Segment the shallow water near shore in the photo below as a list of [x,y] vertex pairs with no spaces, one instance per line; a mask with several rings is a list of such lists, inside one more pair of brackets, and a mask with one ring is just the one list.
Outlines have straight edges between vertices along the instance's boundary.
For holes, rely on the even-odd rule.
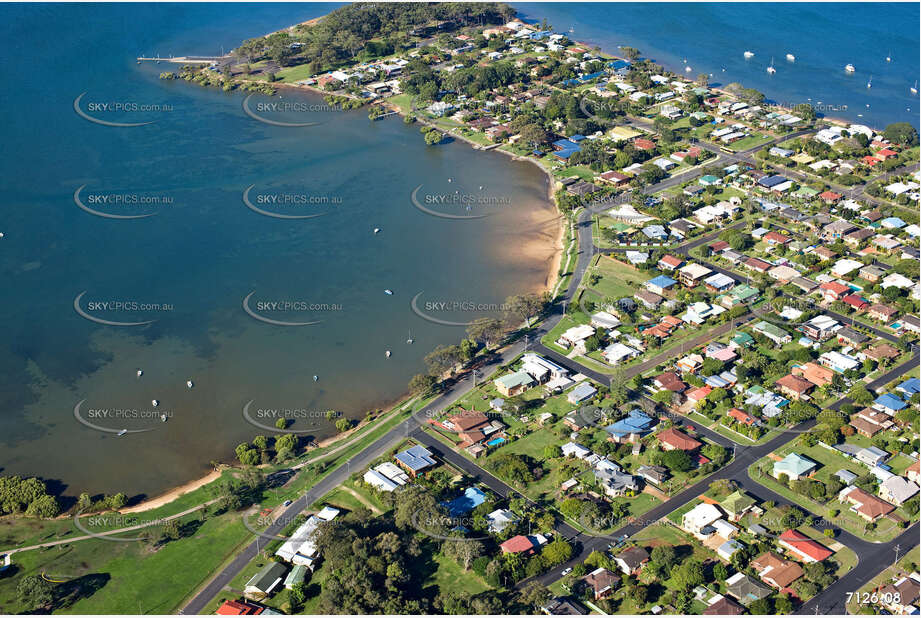
[[[210,460],[232,460],[234,446],[266,431],[244,421],[242,408],[252,400],[250,416],[271,427],[279,413],[295,416],[294,429],[319,439],[336,433],[324,411],[334,409],[354,419],[401,396],[410,377],[424,369],[423,357],[437,345],[459,342],[465,329],[426,321],[410,310],[413,296],[441,320],[464,322],[489,313],[509,295],[545,287],[558,223],[547,196],[547,178],[537,167],[457,142],[427,148],[416,126],[405,126],[397,116],[372,123],[364,111],[310,111],[311,128],[278,127],[253,120],[242,111],[244,96],[157,77],[175,65],[133,62],[140,53],[209,54],[215,42],[240,40],[327,12],[328,5],[272,7],[255,20],[242,19],[253,6],[60,6],[7,7],[6,34],[14,55],[3,71],[20,86],[1,104],[10,122],[3,129],[7,186],[0,268],[8,294],[0,312],[6,336],[0,344],[0,428],[3,474],[37,475],[63,484],[68,495],[86,491],[152,495],[206,473]],[[294,109],[323,108],[320,96],[283,90],[280,98],[252,97],[251,105],[283,101]],[[446,199],[435,211],[485,218],[447,219],[415,209],[409,196],[421,185],[419,195]],[[111,122],[156,122],[124,128],[97,125],[73,113],[73,100],[85,91],[82,107]],[[96,199],[109,195],[166,196],[160,203],[111,205]],[[160,105],[159,110],[109,112],[89,105],[114,102]],[[241,197],[249,186],[251,204],[278,215],[322,214],[310,219],[278,219],[249,210]],[[73,195],[80,186],[79,201],[92,210],[108,214],[153,216],[122,221],[80,210]],[[141,326],[103,325],[77,313],[74,302],[88,316],[114,322],[152,322]],[[279,322],[319,322],[303,326],[282,326],[246,314],[245,298],[254,314]],[[39,23],[54,49],[32,46]],[[474,201],[474,207],[451,204],[458,194]],[[160,306],[134,311],[131,302]],[[114,311],[102,303],[125,303]]]

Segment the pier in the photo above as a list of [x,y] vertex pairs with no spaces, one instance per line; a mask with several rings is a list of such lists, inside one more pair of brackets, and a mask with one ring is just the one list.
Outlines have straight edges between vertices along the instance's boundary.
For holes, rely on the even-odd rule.
[[137,62],[145,61],[166,62],[182,64],[213,64],[231,58],[230,54],[223,56],[171,56],[167,58],[161,57],[138,57]]

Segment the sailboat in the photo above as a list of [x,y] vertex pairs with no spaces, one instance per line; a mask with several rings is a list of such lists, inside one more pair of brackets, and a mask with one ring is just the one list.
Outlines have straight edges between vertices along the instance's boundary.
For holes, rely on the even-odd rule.
[[409,331],[408,337],[406,341],[407,344],[411,344],[415,341],[414,340],[411,334],[411,331]]
[[755,55],[753,52],[749,51],[745,51],[743,55],[746,58],[750,58],[754,56]]
[[855,68],[853,64],[848,63],[844,68],[844,69],[847,73],[851,73],[855,72]]
[[786,53],[786,58],[788,61],[793,62],[795,61],[795,57],[793,54],[789,53],[787,55]]
[[391,352],[392,351],[388,350],[385,353],[385,355],[388,359],[391,355]]
[[885,57],[886,62],[891,62],[891,52],[892,51],[888,52],[886,58]]
[[770,74],[772,74],[776,73],[776,70],[773,65],[774,65],[774,59],[772,56],[770,66],[765,70]]
[[866,87],[869,89],[872,87],[872,74],[868,80]]
[[910,92],[913,94],[918,94],[918,87],[917,89],[918,84],[917,79],[913,87],[910,88]]

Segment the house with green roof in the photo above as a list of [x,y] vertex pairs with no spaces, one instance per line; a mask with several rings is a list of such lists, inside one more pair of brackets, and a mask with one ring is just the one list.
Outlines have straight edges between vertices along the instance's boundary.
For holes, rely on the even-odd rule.
[[294,566],[287,576],[284,581],[284,587],[289,590],[290,590],[296,585],[304,582],[307,574],[307,566],[300,564]]
[[795,197],[806,199],[810,199],[816,196],[821,192],[811,187],[803,185],[792,194]]
[[525,370],[521,370],[498,378],[493,381],[499,393],[506,397],[510,397],[515,396],[523,392],[534,384],[534,380]]
[[720,179],[713,175],[704,175],[699,178],[698,183],[702,186],[708,186],[715,185],[720,183]]
[[756,500],[741,490],[737,490],[725,498],[719,505],[727,514],[731,521],[739,521],[741,517],[755,506]]
[[747,284],[738,284],[725,294],[718,297],[718,303],[724,307],[730,309],[741,304],[754,302],[758,298],[760,291],[756,288]]
[[761,334],[780,346],[793,340],[791,335],[779,327],[771,323],[764,321],[759,321],[753,328],[754,332]]
[[790,453],[781,460],[774,462],[772,475],[779,480],[781,475],[785,475],[790,480],[796,480],[807,477],[818,467],[818,463],[796,453]]
[[748,333],[743,331],[738,331],[736,335],[732,337],[731,342],[740,347],[750,348],[755,342],[754,338]]

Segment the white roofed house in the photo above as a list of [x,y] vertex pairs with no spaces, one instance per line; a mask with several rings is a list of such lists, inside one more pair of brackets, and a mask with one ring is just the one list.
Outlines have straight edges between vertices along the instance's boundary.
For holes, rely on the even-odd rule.
[[682,523],[681,528],[699,538],[707,538],[716,531],[711,524],[723,517],[723,513],[714,505],[705,503],[700,503],[682,516]]
[[889,502],[900,507],[903,503],[919,493],[919,487],[914,483],[900,476],[894,475],[880,483],[879,490],[880,497]]

